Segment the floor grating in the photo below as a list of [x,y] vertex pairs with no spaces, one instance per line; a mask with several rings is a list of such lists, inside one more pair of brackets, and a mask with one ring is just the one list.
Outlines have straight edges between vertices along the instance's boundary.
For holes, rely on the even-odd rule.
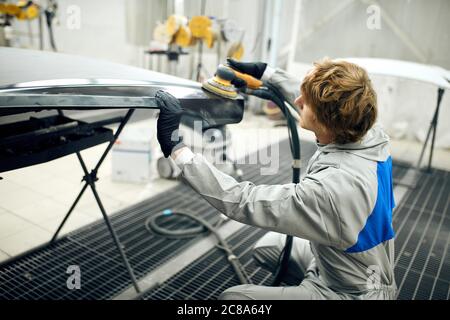
[[[132,284],[104,224],[101,220],[73,232],[49,246],[37,248],[0,266],[0,299],[111,299]],[[394,226],[397,233],[396,248],[396,277],[400,290],[399,299],[449,299],[450,266],[448,253],[450,180],[449,173],[436,170],[430,175],[424,174],[418,187],[407,194],[395,213]],[[189,210],[213,223],[218,219],[218,212],[186,186],[180,185],[171,190],[118,212],[110,217],[138,279],[150,272],[181,252],[198,239],[182,240],[166,239],[151,234],[144,228],[144,221],[150,215],[158,213],[167,208]],[[143,297],[147,299],[215,299],[225,288],[238,284],[237,280],[221,251],[213,249],[209,252],[154,290],[146,293]],[[251,257],[251,246],[266,232],[252,227],[245,227],[228,238],[230,243],[250,274],[254,283],[269,284],[273,278],[269,273],[255,265]],[[260,184],[286,183],[290,181],[291,170],[286,170],[274,175],[261,176],[259,165],[242,165],[245,179]],[[80,266],[81,274],[81,289],[69,290],[66,282],[69,276],[67,270],[70,265]],[[288,143],[284,142],[280,146],[280,167],[289,168],[291,160]],[[190,228],[190,222],[170,219],[166,222],[168,228]],[[407,165],[394,163],[394,177],[399,179],[406,173]],[[307,159],[314,151],[315,145],[306,143],[302,151]]]

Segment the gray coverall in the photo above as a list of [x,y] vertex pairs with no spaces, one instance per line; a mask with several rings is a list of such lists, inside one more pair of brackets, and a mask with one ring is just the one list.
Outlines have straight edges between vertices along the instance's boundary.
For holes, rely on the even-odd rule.
[[[298,281],[299,286],[271,287],[255,285],[239,285],[222,292],[221,299],[395,299],[396,289],[393,268],[393,247],[394,231],[392,225],[392,212],[394,205],[392,178],[392,162],[388,148],[389,139],[380,126],[375,125],[365,136],[361,142],[342,145],[336,144],[318,145],[318,149],[309,161],[305,175],[299,184],[271,185],[255,185],[250,182],[239,182],[215,168],[200,154],[195,155],[189,150],[183,150],[176,161],[182,172],[182,179],[219,211],[234,220],[271,231],[258,241],[254,249],[254,257],[264,268],[274,271],[287,234],[295,236],[289,266],[288,276]],[[298,94],[300,82],[278,68],[270,77],[269,81],[280,89],[291,103]]]

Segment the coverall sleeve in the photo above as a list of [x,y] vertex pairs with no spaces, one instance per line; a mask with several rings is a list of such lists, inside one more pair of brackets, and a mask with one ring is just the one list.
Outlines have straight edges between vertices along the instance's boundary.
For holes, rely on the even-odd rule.
[[294,105],[294,101],[300,94],[300,90],[301,80],[283,70],[278,68],[274,69],[268,66],[262,78],[262,79],[267,81],[278,89],[289,103],[289,104]]
[[335,245],[339,243],[340,235],[340,225],[329,195],[320,178],[309,175],[298,184],[272,185],[255,185],[250,182],[238,182],[233,178],[220,171],[207,161],[200,154],[196,154],[191,160],[182,166],[182,179],[188,184],[207,201],[219,211],[234,220],[265,229],[299,237],[326,245]]

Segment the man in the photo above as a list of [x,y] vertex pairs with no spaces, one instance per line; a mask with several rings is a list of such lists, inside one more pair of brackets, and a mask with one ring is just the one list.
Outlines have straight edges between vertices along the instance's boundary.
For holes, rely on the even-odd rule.
[[239,63],[230,59],[231,66],[241,71],[270,82],[281,91],[289,102],[297,106],[301,113],[300,126],[315,133],[318,149],[310,160],[304,178],[297,184],[255,186],[250,182],[239,182],[218,170],[198,154],[194,155],[176,136],[174,140],[172,134],[178,127],[182,110],[178,101],[167,93],[159,92],[156,97],[161,112],[158,121],[158,139],[166,158],[170,155],[181,169],[183,179],[213,206],[232,219],[271,231],[259,240],[254,249],[254,257],[265,268],[275,271],[287,234],[295,236],[287,275],[297,280],[300,285],[287,287],[270,287],[254,285],[242,285],[230,288],[220,295],[222,299],[395,299],[396,287],[393,270],[393,242],[392,211],[394,204],[392,185],[392,163],[388,148],[389,138],[375,122],[377,115],[376,96],[366,71],[357,65],[343,61],[334,61],[326,59],[315,64],[302,83],[282,70],[271,68],[262,63]]

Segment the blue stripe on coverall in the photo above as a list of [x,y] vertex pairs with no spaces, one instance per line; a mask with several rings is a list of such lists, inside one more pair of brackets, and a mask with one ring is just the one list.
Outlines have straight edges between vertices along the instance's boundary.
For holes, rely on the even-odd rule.
[[346,250],[347,253],[354,253],[366,251],[390,239],[394,238],[395,234],[392,225],[392,211],[395,206],[392,179],[392,160],[390,156],[386,161],[377,163],[377,171],[378,189],[377,198],[374,209],[369,216],[363,229],[360,232],[356,244]]

